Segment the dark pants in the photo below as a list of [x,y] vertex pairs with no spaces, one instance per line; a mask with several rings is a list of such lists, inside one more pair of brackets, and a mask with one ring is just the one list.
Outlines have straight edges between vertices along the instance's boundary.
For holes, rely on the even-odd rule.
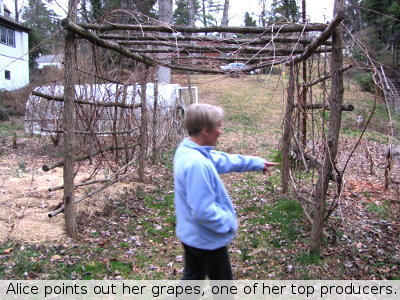
[[205,250],[196,248],[183,244],[184,249],[185,261],[184,274],[181,280],[204,280],[207,275],[210,280],[233,280],[232,271],[228,253],[227,247],[223,247],[215,250]]

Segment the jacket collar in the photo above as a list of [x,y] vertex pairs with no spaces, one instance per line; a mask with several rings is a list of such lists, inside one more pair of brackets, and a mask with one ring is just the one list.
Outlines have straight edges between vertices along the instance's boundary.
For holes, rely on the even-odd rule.
[[203,154],[204,156],[209,157],[209,152],[214,149],[214,146],[201,146],[194,142],[188,138],[185,138],[182,143],[185,147],[191,148],[197,150]]

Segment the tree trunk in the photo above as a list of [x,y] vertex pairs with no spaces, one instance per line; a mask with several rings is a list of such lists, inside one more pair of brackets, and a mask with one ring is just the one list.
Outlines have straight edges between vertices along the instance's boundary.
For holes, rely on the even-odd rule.
[[[168,24],[172,24],[173,20],[173,0],[159,0],[159,20],[163,22]],[[160,84],[162,83],[169,84],[171,81],[171,69],[167,67],[161,66],[160,66],[158,70],[158,80]]]
[[[75,152],[74,119],[75,105],[74,100],[75,96],[74,83],[76,66],[75,60],[76,56],[76,42],[75,35],[67,30],[65,33],[65,72],[64,95],[64,100],[63,123],[65,133],[64,136],[64,153],[65,151],[63,176],[64,184],[64,199],[66,230],[67,235],[74,239],[78,237],[77,231],[76,212],[74,194],[74,160]],[[69,17],[71,21],[76,22],[78,0],[69,0]]]
[[221,26],[228,26],[229,18],[229,13],[230,5],[229,0],[225,0],[224,5],[223,14],[221,22]]
[[19,23],[19,9],[18,0],[14,0],[15,8],[15,21]]
[[[301,116],[301,136],[300,143],[302,148],[305,147],[307,139],[307,112],[303,110]],[[307,87],[303,85],[301,88],[301,92],[300,99],[301,104],[305,106],[307,102]],[[302,61],[302,78],[303,84],[306,84],[307,78],[307,60]],[[302,16],[303,24],[306,24],[307,20],[306,19],[306,0],[302,0]],[[302,36],[305,37],[307,33],[302,33]],[[303,48],[305,48],[308,46],[305,44],[303,44]]]
[[[221,22],[221,26],[228,26],[229,20],[229,11],[230,5],[229,0],[225,0],[224,5],[223,14]],[[223,33],[222,36],[222,38],[226,38],[228,35],[227,33]]]
[[292,130],[293,125],[292,120],[294,102],[295,88],[295,66],[291,65],[289,67],[289,79],[287,93],[288,93],[287,97],[286,110],[284,120],[284,131],[282,139],[282,178],[281,176],[282,192],[287,194],[289,188],[288,184],[290,179],[290,159],[289,155],[292,136],[293,131]]
[[203,26],[206,27],[207,27],[207,23],[206,8],[206,1],[204,0],[202,0],[202,4],[203,20]]
[[[343,89],[343,75],[341,71],[343,62],[343,58],[342,53],[343,43],[341,35],[338,29],[334,29],[332,36],[333,49],[332,54],[332,81],[330,99],[330,104],[331,112],[329,118],[329,129],[327,138],[324,147],[324,158],[316,187],[314,200],[315,204],[314,211],[310,245],[310,255],[319,255],[322,242],[322,238],[325,216],[326,200],[329,182],[336,161],[341,123],[344,87]],[[343,13],[344,4],[344,0],[335,0],[335,10],[338,14]]]
[[189,11],[190,21],[190,27],[194,27],[196,22],[196,14],[195,1],[193,0],[188,0]]
[[159,95],[158,88],[158,80],[159,79],[155,78],[154,83],[154,96],[153,113],[152,134],[152,160],[153,164],[155,164],[158,156],[157,142],[157,138],[158,132],[157,133],[158,120],[157,122],[158,116],[158,99]]
[[144,66],[145,69],[143,73],[143,78],[141,82],[141,101],[143,104],[141,107],[141,115],[140,138],[139,162],[139,181],[144,182],[145,180],[145,163],[147,154],[148,142],[148,124],[147,120],[148,120],[147,100],[146,98],[149,69],[147,66]]

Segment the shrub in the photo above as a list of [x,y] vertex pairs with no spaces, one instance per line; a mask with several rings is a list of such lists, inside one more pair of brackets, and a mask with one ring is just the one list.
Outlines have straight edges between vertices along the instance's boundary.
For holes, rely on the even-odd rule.
[[1,101],[0,104],[0,121],[8,121],[10,117],[9,115],[10,115],[9,111],[2,103]]
[[372,75],[372,73],[364,73],[357,78],[357,82],[362,90],[372,93],[374,93],[374,89],[375,85]]

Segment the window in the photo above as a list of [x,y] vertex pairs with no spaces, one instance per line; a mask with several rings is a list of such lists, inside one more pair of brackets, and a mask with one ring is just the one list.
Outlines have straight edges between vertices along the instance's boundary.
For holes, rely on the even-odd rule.
[[7,27],[0,26],[0,42],[3,44],[13,47],[15,47],[15,31],[11,29],[5,28]]
[[15,47],[15,31],[10,29],[7,29],[8,43],[9,46]]
[[11,71],[7,70],[5,70],[5,79],[7,80],[11,80]]
[[7,29],[4,27],[0,26],[0,33],[1,37],[0,38],[0,42],[3,44],[7,44]]

